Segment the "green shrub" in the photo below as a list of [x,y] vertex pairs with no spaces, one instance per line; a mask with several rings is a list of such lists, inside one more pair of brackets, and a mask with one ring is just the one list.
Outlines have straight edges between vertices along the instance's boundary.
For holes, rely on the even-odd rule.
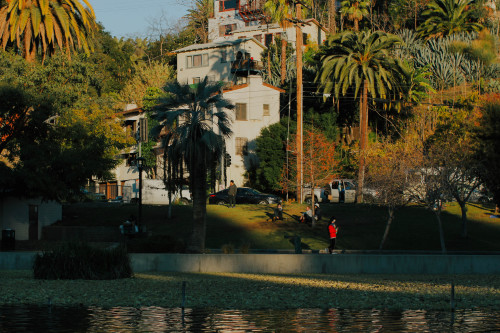
[[223,244],[221,248],[223,253],[226,254],[233,254],[234,252],[234,245],[230,243],[226,244]]
[[173,237],[169,235],[160,235],[144,238],[133,238],[127,241],[127,249],[129,253],[186,253],[186,247],[184,242]]
[[118,247],[111,249],[100,249],[94,248],[84,243],[66,243],[50,251],[46,251],[36,256],[33,268],[35,279],[73,279],[104,280],[124,278],[128,278],[132,276],[132,270],[128,254],[123,246]]
[[243,242],[245,243],[241,244],[240,249],[240,253],[244,254],[248,254],[250,251],[250,243],[248,242]]

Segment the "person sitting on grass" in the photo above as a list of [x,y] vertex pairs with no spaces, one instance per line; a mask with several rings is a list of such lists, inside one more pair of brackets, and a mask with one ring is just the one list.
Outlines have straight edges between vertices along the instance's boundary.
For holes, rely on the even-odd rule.
[[315,220],[318,221],[322,218],[321,210],[319,205],[317,202],[315,205]]
[[274,221],[279,220],[283,220],[283,209],[281,203],[278,203],[277,207],[274,210],[274,215],[272,220]]
[[312,223],[313,216],[312,211],[310,206],[307,206],[306,211],[302,214],[300,218],[300,222],[305,223]]

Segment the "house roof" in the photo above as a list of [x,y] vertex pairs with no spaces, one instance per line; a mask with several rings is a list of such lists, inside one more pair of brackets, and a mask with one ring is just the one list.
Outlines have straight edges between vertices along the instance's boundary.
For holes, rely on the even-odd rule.
[[[245,83],[246,84],[234,85],[223,89],[223,92],[228,92],[237,90],[249,87],[249,84]],[[262,85],[269,88],[279,91],[280,93],[284,93],[286,91],[280,88],[263,82]]]
[[250,41],[254,42],[258,45],[264,49],[266,48],[263,44],[256,40],[256,39],[252,37],[250,38],[243,38],[232,40],[225,40],[208,43],[202,44],[193,44],[183,48],[173,51],[175,53],[180,53],[198,50],[207,49],[219,48],[231,46],[238,45],[244,42]]

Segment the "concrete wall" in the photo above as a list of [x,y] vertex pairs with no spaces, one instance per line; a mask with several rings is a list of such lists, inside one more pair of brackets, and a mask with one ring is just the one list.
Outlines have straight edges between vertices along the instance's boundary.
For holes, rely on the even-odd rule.
[[44,201],[40,198],[27,198],[7,197],[0,200],[0,229],[14,229],[16,240],[29,240],[29,206],[34,205],[38,207],[38,239],[41,239],[42,228],[55,222],[62,219],[62,206],[60,203],[53,201]]
[[[161,272],[227,272],[250,273],[292,274],[311,273],[362,274],[500,274],[500,255],[386,255],[340,254],[336,255],[316,254],[206,254],[199,255],[184,254],[130,254],[131,261],[134,272],[156,271]],[[31,269],[35,252],[0,252],[0,269]]]

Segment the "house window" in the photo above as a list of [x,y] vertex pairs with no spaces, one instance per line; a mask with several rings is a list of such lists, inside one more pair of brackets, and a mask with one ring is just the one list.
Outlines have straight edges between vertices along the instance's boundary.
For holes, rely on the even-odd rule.
[[270,109],[269,104],[263,104],[263,116],[270,116]]
[[221,63],[226,63],[227,61],[227,51],[225,50],[221,50]]
[[192,82],[193,84],[197,84],[200,83],[200,77],[193,77]]
[[257,41],[262,42],[262,35],[260,34],[255,35],[253,36]]
[[247,155],[248,153],[248,139],[246,138],[240,137],[236,137],[236,154],[239,155]]
[[265,46],[267,47],[272,43],[273,39],[273,35],[271,34],[266,34],[265,37]]
[[307,45],[307,41],[308,37],[307,33],[303,33],[302,36],[303,34],[303,45]]
[[219,28],[219,36],[223,36],[230,35],[234,29],[235,31],[237,27],[237,25],[235,24],[228,24],[226,25],[220,25]]
[[238,0],[220,0],[219,3],[219,12],[227,11],[228,10],[232,10],[236,9],[238,4]]
[[246,121],[247,119],[247,104],[245,103],[236,103],[235,107],[236,111],[236,120],[239,121]]
[[186,57],[187,61],[186,66],[188,68],[200,67],[204,67],[208,66],[208,53],[204,53],[206,54],[200,54]]

